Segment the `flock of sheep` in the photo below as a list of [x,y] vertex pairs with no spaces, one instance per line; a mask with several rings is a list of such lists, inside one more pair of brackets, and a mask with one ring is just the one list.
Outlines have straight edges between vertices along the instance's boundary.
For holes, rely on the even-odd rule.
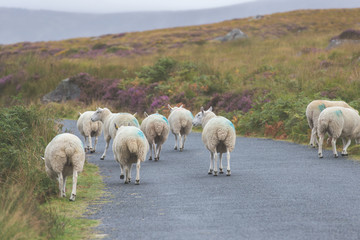
[[[174,150],[183,151],[186,138],[194,126],[202,125],[202,140],[205,146],[210,152],[210,165],[208,173],[216,176],[223,173],[222,155],[226,152],[227,160],[227,176],[231,176],[230,161],[230,153],[235,148],[236,134],[234,126],[231,121],[221,116],[216,116],[211,107],[207,110],[201,107],[200,112],[193,116],[191,112],[183,107],[172,107],[168,105],[170,112],[169,118],[157,113],[149,115],[145,113],[145,117],[140,126],[135,114],[123,113],[112,113],[108,108],[99,108],[95,111],[88,111],[81,114],[77,122],[77,128],[85,140],[85,147],[80,139],[73,134],[65,133],[57,135],[46,147],[44,159],[47,175],[59,181],[60,197],[65,197],[66,176],[73,176],[73,183],[70,201],[74,201],[76,196],[77,174],[82,171],[85,160],[85,151],[95,152],[98,138],[103,130],[106,143],[105,150],[100,159],[104,161],[111,139],[113,139],[112,147],[115,160],[119,163],[121,171],[120,178],[126,183],[131,182],[131,166],[136,163],[136,173],[135,184],[140,184],[140,166],[150,149],[149,159],[159,160],[162,145],[167,140],[170,130],[175,137],[175,143]],[[331,141],[334,156],[338,157],[336,149],[336,142],[339,137],[343,142],[342,156],[348,156],[347,149],[351,143],[351,139],[355,139],[356,143],[360,143],[360,117],[358,111],[342,101],[313,100],[307,107],[306,115],[311,132],[310,145],[314,147],[318,144],[318,157],[323,158],[322,149],[324,137],[327,132]],[[92,146],[92,137],[95,137],[95,142]],[[218,152],[219,154],[219,172],[218,169]]]
[[[222,154],[227,153],[227,176],[231,176],[230,161],[230,152],[235,148],[236,135],[235,128],[231,121],[223,117],[214,115],[211,107],[205,111],[202,107],[200,112],[194,117],[191,112],[183,107],[172,107],[168,105],[170,112],[168,119],[164,116],[158,113],[149,115],[145,113],[145,118],[140,125],[134,114],[124,113],[112,113],[108,108],[99,108],[95,111],[88,111],[80,114],[77,123],[77,127],[80,133],[84,138],[86,148],[78,137],[73,134],[65,133],[57,135],[46,147],[44,160],[47,174],[54,179],[57,179],[59,183],[60,197],[65,197],[65,188],[67,176],[73,176],[73,186],[70,201],[74,201],[76,196],[77,173],[82,171],[85,160],[85,152],[88,151],[91,153],[95,152],[98,139],[103,130],[106,144],[104,152],[100,159],[104,161],[111,139],[113,139],[113,143],[112,148],[115,160],[119,163],[121,171],[120,178],[126,183],[131,182],[131,173],[132,165],[136,163],[136,171],[135,184],[140,184],[140,172],[141,162],[145,161],[147,154],[150,148],[149,160],[159,160],[162,146],[167,139],[170,131],[171,131],[175,138],[174,150],[183,151],[186,139],[194,126],[202,125],[203,129],[202,140],[209,151],[211,156],[208,174],[218,175],[218,152],[219,154],[219,173],[223,173]],[[94,146],[92,143],[93,136],[95,139]]]

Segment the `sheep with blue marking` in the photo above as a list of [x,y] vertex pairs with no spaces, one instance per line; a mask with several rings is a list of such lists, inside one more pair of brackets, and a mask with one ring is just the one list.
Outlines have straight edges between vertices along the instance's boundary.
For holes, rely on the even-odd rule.
[[[83,113],[78,112],[80,115],[77,121],[77,127],[81,135],[84,137],[85,141],[85,146],[86,144],[88,139],[88,143],[86,147],[85,147],[85,151],[90,151],[90,153],[94,153],[96,151],[96,147],[98,139],[98,138],[101,134],[102,133],[103,123],[100,121],[95,122],[91,121],[91,116],[96,112],[94,111],[87,111]],[[95,139],[94,146],[92,146],[92,137],[96,138]]]
[[[133,126],[119,126],[115,123],[114,126],[117,130],[116,135],[113,141],[113,145],[112,147],[114,155],[115,160],[119,163],[121,170],[124,170],[125,174],[125,185],[131,181],[131,173],[132,165],[136,163],[136,176],[135,183],[136,185],[140,184],[140,166],[141,162],[144,162],[149,148],[149,144],[145,137],[144,133],[138,128]],[[120,175],[120,179],[124,179],[124,176]]]
[[68,133],[64,133],[56,136],[52,140],[47,146],[45,150],[45,154],[43,159],[45,163],[45,169],[48,176],[53,179],[57,179],[59,183],[59,189],[60,197],[66,197],[66,189],[65,191],[67,177],[73,175],[72,190],[71,195],[69,201],[75,201],[78,173],[83,171],[83,167],[85,162],[85,155],[84,146],[82,142],[78,137],[73,134]]
[[319,138],[319,145],[318,154],[319,158],[323,158],[322,147],[325,133],[328,133],[332,140],[331,141],[333,153],[336,159],[338,155],[336,148],[336,142],[338,138],[341,138],[343,143],[343,149],[341,155],[346,156],[348,155],[347,150],[351,143],[351,139],[355,139],[355,141],[358,145],[360,142],[360,117],[357,111],[353,109],[349,108],[339,107],[330,107],[323,110],[320,114],[318,120],[318,126],[317,131]]
[[352,107],[345,102],[343,101],[337,101],[319,100],[315,100],[308,104],[308,105],[306,109],[306,116],[308,123],[309,126],[311,130],[310,146],[315,147],[318,142],[317,137],[318,119],[321,112],[325,109],[329,107],[339,106],[342,107],[347,108],[351,108],[352,110]]
[[145,112],[144,114],[146,117],[142,122],[140,128],[144,133],[149,143],[150,149],[150,155],[149,160],[152,160],[152,153],[154,150],[154,160],[157,161],[160,159],[160,154],[163,143],[167,140],[169,133],[169,123],[165,116],[162,115],[157,113],[149,115]]
[[129,113],[113,113],[107,108],[98,108],[95,112],[91,117],[92,122],[101,121],[104,125],[104,136],[106,143],[105,149],[103,154],[100,159],[103,160],[105,159],[107,150],[109,146],[110,140],[114,138],[116,134],[115,123],[119,126],[127,125],[134,126],[139,128],[140,126],[138,121],[135,116],[136,116],[136,113],[133,115]]
[[200,111],[195,117],[192,123],[195,126],[202,125],[203,130],[202,133],[202,140],[205,146],[210,152],[210,165],[209,169],[208,174],[218,175],[217,162],[217,154],[219,153],[220,166],[219,167],[219,173],[222,174],[223,172],[222,157],[223,152],[227,154],[227,176],[231,176],[230,161],[230,152],[232,152],[235,146],[236,138],[236,132],[233,123],[225,117],[219,116],[212,112],[212,106],[206,112],[202,106]]
[[[187,135],[191,133],[192,128],[192,124],[193,116],[191,112],[183,107],[183,104],[179,107],[171,107],[169,104],[168,106],[170,110],[170,114],[168,118],[169,123],[171,132],[174,134],[175,138],[175,143],[174,150],[177,150],[179,146],[180,153],[182,150],[183,152],[185,142]],[[179,143],[178,141],[179,138]]]

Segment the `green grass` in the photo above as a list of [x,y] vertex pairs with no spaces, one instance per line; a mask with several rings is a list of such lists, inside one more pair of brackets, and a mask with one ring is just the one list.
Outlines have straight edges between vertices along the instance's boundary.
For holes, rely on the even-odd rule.
[[62,221],[58,224],[64,224],[63,233],[54,239],[94,239],[98,233],[93,229],[101,222],[98,220],[93,220],[84,218],[85,215],[91,214],[96,211],[97,204],[99,208],[103,201],[99,198],[107,194],[104,190],[104,184],[102,180],[102,176],[100,176],[98,167],[90,163],[86,163],[83,172],[79,174],[78,178],[76,202],[70,202],[68,198],[71,192],[72,183],[72,179],[68,179],[67,184],[67,197],[63,198],[53,197],[48,203],[44,204],[43,209],[52,209],[49,211],[54,211],[61,217]]

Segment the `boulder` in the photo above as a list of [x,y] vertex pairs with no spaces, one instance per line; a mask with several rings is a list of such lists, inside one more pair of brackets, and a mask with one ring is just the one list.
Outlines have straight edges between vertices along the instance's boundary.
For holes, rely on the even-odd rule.
[[55,90],[45,95],[41,98],[42,103],[57,102],[63,102],[69,100],[74,100],[79,99],[81,91],[79,87],[72,78],[69,78],[62,80]]
[[212,40],[224,42],[231,41],[235,40],[240,39],[248,38],[248,36],[239,29],[234,29],[229,32],[229,33],[224,36],[218,37]]

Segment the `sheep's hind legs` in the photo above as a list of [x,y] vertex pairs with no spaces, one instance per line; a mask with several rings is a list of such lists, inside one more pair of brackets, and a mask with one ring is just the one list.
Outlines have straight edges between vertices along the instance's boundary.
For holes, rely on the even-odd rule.
[[230,161],[230,153],[231,152],[227,151],[227,176],[231,176]]
[[213,163],[214,153],[210,152],[210,165],[208,173],[210,176],[213,172]]
[[350,145],[351,143],[351,139],[348,139],[347,143],[346,141],[347,140],[343,138],[342,140],[343,144],[343,149],[341,155],[344,156],[348,156],[347,149]]
[[72,190],[71,197],[70,195],[69,201],[75,201],[76,196],[76,192],[77,182],[78,175],[77,171],[73,171],[73,177]]
[[217,154],[216,149],[213,156],[214,156],[214,169],[213,176],[218,176],[217,165],[217,156],[218,158]]
[[219,161],[220,160],[219,174],[223,174],[224,172],[223,171],[222,158],[222,153],[220,153]]
[[336,148],[336,141],[337,139],[336,138],[332,138],[331,142],[332,146],[333,153],[335,158],[338,158],[338,154]]

